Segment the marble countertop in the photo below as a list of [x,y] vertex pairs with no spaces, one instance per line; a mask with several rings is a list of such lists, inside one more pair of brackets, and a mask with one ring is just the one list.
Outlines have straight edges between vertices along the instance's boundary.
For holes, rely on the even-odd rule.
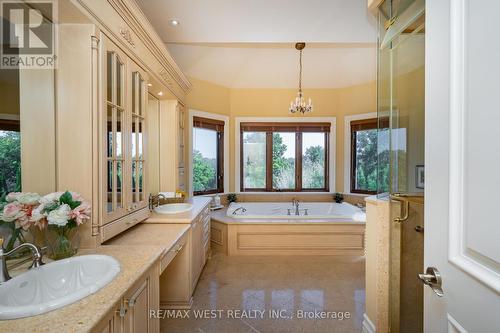
[[163,254],[164,253],[168,252],[173,246],[185,233],[191,226],[187,224],[163,224],[141,223],[105,243],[109,245],[130,246],[141,246],[145,243],[156,246],[161,246]]
[[6,320],[0,321],[0,332],[89,332],[106,315],[116,307],[127,290],[131,288],[135,282],[157,262],[165,252],[169,251],[191,226],[187,225],[142,224],[137,225],[99,247],[95,249],[81,249],[77,255],[96,254],[102,254],[112,256],[120,263],[121,271],[109,284],[97,292],[79,301],[56,310],[36,316],[12,320]]
[[107,285],[97,292],[74,303],[53,311],[39,315],[20,319],[0,321],[0,332],[89,332],[108,312],[113,310],[125,293],[136,281],[145,272],[159,259],[164,249],[160,246],[148,246],[134,247],[105,245],[97,248],[80,250],[78,255],[95,254],[101,254],[113,256],[120,263],[121,269],[119,274]]
[[186,200],[186,203],[190,203],[193,204],[193,208],[187,212],[175,214],[159,214],[153,211],[150,216],[144,223],[156,223],[175,224],[186,223],[190,224],[210,202],[212,199],[211,197],[207,197],[197,196],[198,197],[193,197]]

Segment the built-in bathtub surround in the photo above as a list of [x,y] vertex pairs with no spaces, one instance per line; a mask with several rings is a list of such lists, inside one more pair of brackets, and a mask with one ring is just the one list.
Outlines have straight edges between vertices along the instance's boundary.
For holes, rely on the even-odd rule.
[[[228,209],[212,212],[211,231],[211,239],[213,248],[229,255],[364,255],[364,243],[365,223],[364,212],[359,208],[346,203],[341,204],[331,203],[297,203],[293,203],[242,202],[232,204]],[[305,214],[305,209],[310,210],[311,216]]]

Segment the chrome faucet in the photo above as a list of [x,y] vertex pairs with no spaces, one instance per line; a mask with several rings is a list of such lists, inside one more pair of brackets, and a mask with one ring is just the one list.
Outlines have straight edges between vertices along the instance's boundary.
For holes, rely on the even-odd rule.
[[243,213],[247,211],[246,208],[242,207],[239,207],[235,209],[232,213],[233,215],[237,215],[236,214],[240,209],[242,213]]
[[31,250],[33,262],[29,269],[36,268],[45,265],[41,258],[43,257],[42,250],[37,246],[31,243],[24,243],[20,245],[8,252],[4,253],[3,246],[3,242],[4,242],[3,238],[0,238],[0,284],[1,284],[11,279],[10,275],[9,275],[6,262],[6,258],[12,254],[22,249],[28,248]]
[[163,199],[165,200],[166,199],[165,195],[162,194],[154,195],[150,193],[149,196],[149,208],[151,212],[154,208],[159,206],[160,204],[160,200]]
[[292,198],[292,205],[295,206],[295,215],[298,216],[300,215],[300,211],[299,208],[300,204],[298,199],[294,198],[293,200]]

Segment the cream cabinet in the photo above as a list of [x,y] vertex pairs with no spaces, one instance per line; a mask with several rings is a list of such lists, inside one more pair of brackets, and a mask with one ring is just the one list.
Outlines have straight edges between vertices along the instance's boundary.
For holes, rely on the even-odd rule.
[[100,323],[95,326],[92,330],[92,332],[97,333],[122,333],[122,328],[120,315],[120,305],[116,305],[116,307],[100,321]]
[[159,129],[160,133],[160,166],[161,172],[159,176],[160,180],[160,191],[171,192],[178,190],[187,191],[185,169],[186,165],[186,126],[185,119],[186,115],[184,106],[176,100],[169,100],[167,101],[160,101],[160,125]]
[[191,307],[193,294],[210,252],[209,242],[210,236],[210,216],[207,202],[207,205],[192,222],[187,236],[187,240],[180,240],[182,246],[175,246],[180,249],[175,257],[163,272],[160,278],[160,302],[162,309],[183,309]]
[[[23,140],[23,145],[30,145],[35,152],[28,155],[40,156],[38,146],[40,141],[55,142],[55,165],[36,173],[37,177],[44,172],[44,182],[53,183],[53,190],[63,191],[70,190],[79,193],[92,204],[92,219],[81,227],[81,248],[93,248],[149,217],[149,211],[147,206],[149,170],[160,170],[154,176],[168,182],[171,178],[176,180],[172,190],[183,187],[179,166],[183,156],[179,150],[184,143],[184,136],[178,137],[180,121],[177,110],[175,119],[166,117],[166,123],[175,127],[175,131],[163,131],[158,136],[159,128],[152,129],[156,146],[163,148],[165,142],[175,142],[175,148],[159,151],[153,160],[148,157],[148,89],[158,97],[161,104],[171,103],[178,110],[183,108],[183,102],[191,84],[175,63],[161,40],[139,8],[135,0],[74,0],[58,2],[58,66],[53,78],[40,78],[41,82],[35,92],[45,92],[45,85],[55,85],[54,128],[39,125],[51,120],[51,116],[33,117],[32,125],[42,133],[35,145],[29,140]],[[23,181],[32,182],[32,177],[23,177]],[[30,128],[29,139],[35,134]]]
[[147,74],[115,44],[103,35],[101,52],[102,74],[102,92],[103,102],[101,126],[102,149],[101,154],[101,181],[102,215],[101,226],[105,229],[102,234],[103,241],[123,230],[122,225],[129,227],[137,223],[139,219],[134,218],[134,213],[147,208],[147,184],[145,180],[147,141],[146,119],[147,87]]
[[202,271],[205,265],[209,255],[210,235],[210,217],[208,208],[205,208],[192,224],[191,237],[192,237],[191,272],[192,270],[191,281],[192,290],[194,290],[196,286]]
[[194,291],[200,275],[204,265],[204,253],[202,249],[203,245],[202,243],[203,233],[203,228],[201,218],[197,218],[192,224],[191,236],[192,238],[192,243],[191,250],[192,248],[191,261],[191,287]]
[[120,301],[92,330],[92,332],[99,333],[159,333],[159,319],[150,316],[150,310],[157,310],[159,306],[159,264],[158,262],[153,265],[151,269],[140,278],[137,281],[124,295]]

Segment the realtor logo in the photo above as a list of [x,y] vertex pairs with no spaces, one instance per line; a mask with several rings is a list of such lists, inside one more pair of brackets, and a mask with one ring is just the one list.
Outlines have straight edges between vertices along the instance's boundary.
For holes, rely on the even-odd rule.
[[12,0],[0,0],[1,8],[2,25],[1,42],[1,59],[0,64],[1,68],[22,69],[48,69],[55,68],[55,51],[56,39],[55,26],[57,3],[47,0],[43,1],[37,0],[30,1]]

